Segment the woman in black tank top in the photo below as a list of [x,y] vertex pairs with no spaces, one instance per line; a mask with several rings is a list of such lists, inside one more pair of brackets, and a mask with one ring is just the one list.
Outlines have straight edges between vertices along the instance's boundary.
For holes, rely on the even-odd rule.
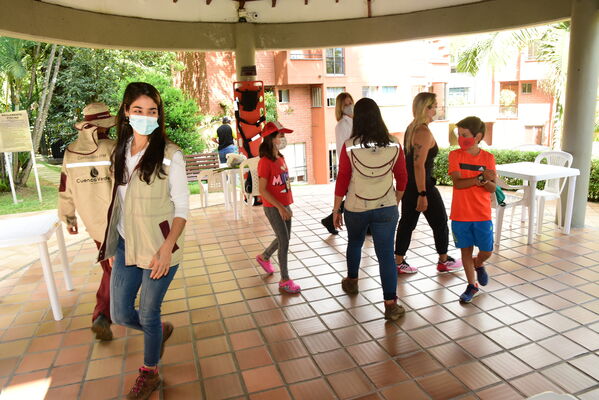
[[396,261],[398,274],[412,274],[417,272],[417,268],[408,264],[405,256],[410,244],[412,233],[416,227],[421,211],[433,230],[436,251],[439,255],[437,266],[438,272],[450,272],[461,268],[461,262],[455,260],[447,254],[449,239],[449,234],[446,209],[432,174],[435,158],[438,153],[438,146],[428,126],[435,116],[437,104],[435,93],[422,92],[415,97],[413,103],[413,111],[414,119],[407,129],[404,140],[404,147],[406,151],[406,164],[408,176],[408,182],[401,205],[402,209],[401,218],[398,225],[395,249]]

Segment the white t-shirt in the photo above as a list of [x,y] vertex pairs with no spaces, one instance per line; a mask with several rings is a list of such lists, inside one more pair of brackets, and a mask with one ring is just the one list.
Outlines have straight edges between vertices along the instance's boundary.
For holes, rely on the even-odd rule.
[[[169,189],[170,193],[170,198],[174,205],[175,210],[174,217],[180,217],[184,219],[188,219],[189,209],[189,190],[187,182],[187,177],[183,155],[181,151],[177,151],[173,155],[168,176]],[[131,155],[131,144],[132,140],[130,140],[126,149],[126,164],[127,176],[132,176],[138,163],[145,152],[145,148],[134,155]],[[118,187],[117,192],[120,201],[121,207],[125,204],[125,196],[128,185],[126,184]],[[119,233],[123,238],[125,236],[124,221],[125,219],[121,208],[120,218],[117,227]]]
[[352,132],[353,122],[352,118],[344,114],[341,120],[336,124],[335,131],[337,162],[339,163],[339,159],[342,147],[346,140],[350,138]]

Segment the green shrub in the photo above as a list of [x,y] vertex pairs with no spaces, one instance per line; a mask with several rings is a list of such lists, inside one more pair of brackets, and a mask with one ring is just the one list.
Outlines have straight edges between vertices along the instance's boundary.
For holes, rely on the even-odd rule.
[[599,159],[593,159],[591,163],[590,179],[589,184],[588,201],[599,201]]

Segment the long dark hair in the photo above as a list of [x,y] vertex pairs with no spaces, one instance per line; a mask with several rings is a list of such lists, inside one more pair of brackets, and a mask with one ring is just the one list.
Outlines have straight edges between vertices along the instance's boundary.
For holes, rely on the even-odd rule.
[[375,101],[369,98],[363,98],[354,104],[353,127],[350,139],[357,139],[362,147],[370,147],[370,144],[374,144],[378,147],[387,147],[391,142],[388,130],[383,120],[378,106]]
[[164,151],[167,141],[165,129],[163,102],[157,89],[153,86],[147,83],[141,82],[132,82],[126,87],[122,103],[118,112],[116,120],[117,134],[117,143],[115,149],[112,154],[112,161],[114,168],[115,184],[120,185],[127,184],[130,178],[127,174],[126,169],[126,152],[127,144],[134,134],[132,128],[129,124],[129,118],[125,115],[125,111],[129,111],[131,104],[141,96],[144,95],[149,97],[157,104],[158,110],[158,127],[150,134],[147,148],[136,168],[140,178],[148,184],[150,184],[154,175],[163,180],[165,173],[163,166]]
[[[275,146],[273,142],[276,137],[279,133],[278,132],[274,132],[269,135],[263,138],[263,140],[259,148],[259,157],[265,157],[272,161],[276,161],[277,156],[282,157],[282,155]],[[277,155],[275,156],[275,149]]]

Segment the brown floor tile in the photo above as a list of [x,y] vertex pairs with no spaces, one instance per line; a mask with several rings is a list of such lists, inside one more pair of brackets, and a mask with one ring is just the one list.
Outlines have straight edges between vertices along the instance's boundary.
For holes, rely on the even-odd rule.
[[427,351],[443,364],[446,368],[464,363],[469,361],[473,359],[471,355],[466,352],[458,345],[452,342],[443,345],[427,349],[429,350]]
[[224,325],[222,321],[211,321],[209,322],[193,325],[193,333],[195,338],[200,339],[217,336],[223,335],[225,333],[225,329]]
[[282,373],[285,380],[288,384],[315,378],[320,376],[320,371],[310,357],[306,357],[283,362],[278,364],[278,366]]
[[119,392],[121,378],[120,376],[89,381],[86,381],[83,385],[80,397],[81,399],[90,400],[104,400],[111,399],[117,396]]
[[299,336],[305,336],[324,331],[326,330],[326,326],[321,322],[319,318],[313,317],[315,318],[311,318],[294,321],[291,323],[293,327]]
[[476,358],[481,358],[488,355],[493,354],[503,349],[493,342],[488,338],[481,334],[478,334],[464,339],[458,340],[457,343]]
[[[594,351],[599,350],[599,334],[585,327],[582,327],[566,332],[563,335],[567,337],[573,341],[589,350]],[[597,318],[599,321],[599,316]]]
[[200,366],[203,379],[204,378],[214,377],[215,376],[228,374],[237,371],[231,353],[227,353],[219,355],[200,359]]
[[597,381],[596,381],[570,365],[564,363],[549,368],[542,371],[542,374],[558,385],[562,387],[569,393],[575,393],[592,388],[597,385]]
[[501,379],[494,374],[478,361],[451,368],[451,372],[463,383],[469,388],[474,391],[501,381]]
[[454,340],[469,336],[478,332],[465,322],[460,319],[456,319],[435,325],[439,330],[450,338]]
[[408,381],[383,390],[381,392],[385,399],[389,400],[402,399],[424,400],[428,400],[431,398],[413,381]]
[[438,345],[449,341],[449,339],[433,326],[429,326],[424,328],[407,332],[411,337],[423,347],[430,347]]
[[33,338],[29,347],[27,350],[29,352],[38,352],[57,349],[60,345],[63,338],[63,334],[54,334],[56,335],[51,335],[40,337],[35,337]]
[[508,384],[502,383],[498,385],[481,391],[476,393],[481,400],[514,400],[523,399],[524,397],[520,394]]
[[265,346],[259,346],[261,347],[252,348],[235,352],[235,356],[237,359],[240,369],[248,369],[266,365],[274,363],[270,354]]
[[24,373],[49,368],[52,364],[56,355],[57,351],[53,350],[55,351],[51,351],[40,353],[36,353],[26,354],[22,359],[15,373]]
[[364,373],[367,375],[377,388],[380,388],[392,385],[403,381],[409,379],[408,375],[392,360],[381,363],[367,366],[363,368]]
[[29,345],[31,341],[28,338],[23,340],[12,341],[7,343],[0,343],[0,354],[5,358],[11,357],[20,356],[25,353],[25,350]]
[[570,360],[569,363],[573,365],[580,370],[594,378],[595,380],[599,381],[599,368],[596,367],[599,365],[599,355],[595,354],[589,354],[582,357],[578,358],[574,360]]
[[348,370],[337,374],[328,376],[327,379],[340,399],[346,399],[366,394],[372,390],[367,378],[364,375],[359,369]]
[[242,349],[258,346],[264,344],[264,343],[258,331],[256,330],[252,330],[244,332],[232,334],[229,337],[232,346],[235,351]]
[[120,374],[122,368],[123,360],[122,356],[118,356],[120,357],[115,357],[102,359],[93,361],[90,362],[88,367],[87,372],[85,379],[88,380],[97,379]]
[[19,361],[19,357],[14,357],[12,358],[8,358],[0,359],[0,377],[2,377],[10,375],[15,369]]
[[464,318],[464,322],[465,321],[480,331],[483,332],[501,327],[504,325],[501,322],[489,315],[484,313],[478,313],[480,314],[475,314]]
[[240,377],[236,374],[235,374],[206,379],[203,382],[207,400],[217,400],[230,398],[236,396],[242,395],[244,392],[241,385]]
[[190,343],[186,343],[184,344],[166,346],[164,354],[161,360],[161,364],[170,364],[193,360],[194,354],[193,349],[193,345]]
[[333,351],[319,354],[315,355],[314,358],[316,362],[325,375],[331,374],[340,371],[352,368],[356,366],[355,362],[353,360],[344,349],[339,349]]
[[441,367],[443,366],[433,359],[427,352],[420,351],[409,355],[401,356],[396,359],[400,366],[413,377],[423,376],[443,368]]
[[291,400],[289,393],[286,388],[278,388],[271,390],[267,391],[250,395],[250,400]]
[[247,330],[252,329],[256,327],[256,325],[251,315],[243,315],[241,316],[232,317],[224,319],[225,326],[228,332],[235,332]]
[[163,389],[163,399],[167,400],[186,399],[194,399],[201,400],[203,399],[202,395],[201,382],[191,382],[185,384],[173,386],[168,386]]
[[259,368],[243,371],[242,374],[245,385],[250,393],[278,387],[283,385],[283,382],[279,373],[274,366],[265,366]]
[[385,350],[379,346],[376,342],[367,342],[359,344],[345,348],[351,355],[357,363],[359,365],[363,365],[385,360],[389,357]]
[[316,399],[323,400],[333,400],[336,398],[329,386],[323,378],[310,381],[304,382],[296,384],[290,386],[290,390],[295,400],[312,400]]
[[274,359],[279,362],[304,356],[308,354],[307,350],[299,339],[293,339],[293,340],[271,344],[270,343],[270,347],[271,353]]
[[525,336],[534,341],[540,340],[550,336],[554,336],[555,332],[544,325],[532,319],[530,320],[524,321],[511,326],[515,330]]
[[271,343],[293,339],[297,337],[295,332],[289,323],[284,323],[282,324],[274,325],[262,328],[262,332],[265,338],[267,343]]
[[555,393],[564,393],[561,389],[550,381],[535,371],[534,373],[515,379],[511,380],[510,383],[512,385],[516,388],[526,396],[531,396],[547,391],[551,391]]
[[282,323],[286,321],[287,319],[284,312],[281,310],[275,309],[277,310],[271,310],[255,313],[253,315],[254,319],[255,319],[259,326],[265,326]]
[[80,388],[80,384],[74,384],[72,385],[54,388],[51,388],[46,395],[45,400],[57,400],[72,399],[76,398],[79,392]]
[[343,346],[348,346],[359,343],[371,340],[371,338],[365,330],[361,326],[357,325],[354,325],[339,329],[333,331],[333,333],[339,341]]
[[52,377],[51,387],[60,386],[81,382],[83,379],[84,374],[87,367],[86,363],[79,363],[66,366],[53,368],[50,372],[50,376]]
[[196,344],[197,351],[199,356],[202,357],[218,354],[226,352],[230,350],[229,345],[225,336],[219,336],[213,338],[198,340]]
[[510,352],[535,369],[540,369],[552,364],[556,363],[562,360],[542,347],[535,343],[533,343],[526,346],[521,347]]
[[531,371],[531,369],[515,357],[508,353],[502,353],[481,360],[484,364],[504,379],[510,379],[522,375]]
[[567,338],[559,335],[542,340],[538,343],[545,348],[565,360],[575,357],[586,352],[584,348]]
[[529,340],[524,336],[509,327],[503,327],[498,329],[490,331],[485,332],[485,335],[503,347],[507,349],[513,348],[524,344],[529,343]]
[[448,399],[456,397],[467,392],[467,389],[454,377],[445,371],[440,373],[422,378],[417,380],[419,384],[424,390],[427,393],[434,399]]
[[333,350],[340,347],[339,343],[337,341],[333,335],[329,332],[325,332],[314,335],[303,337],[302,339],[307,348],[310,353],[315,354]]

